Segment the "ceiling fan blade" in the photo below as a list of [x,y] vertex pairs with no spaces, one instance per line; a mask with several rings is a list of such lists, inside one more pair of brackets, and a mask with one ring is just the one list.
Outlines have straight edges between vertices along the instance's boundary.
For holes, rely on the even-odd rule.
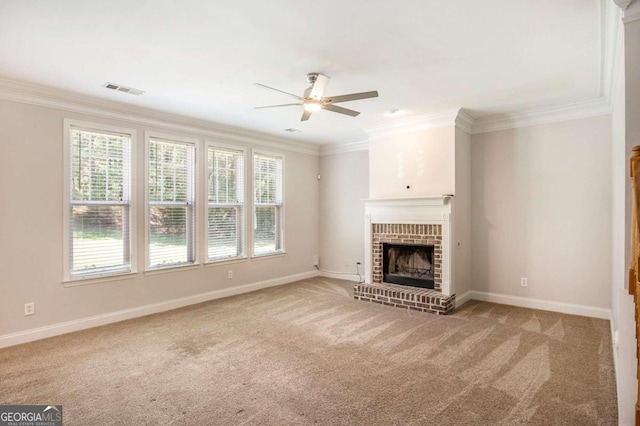
[[301,121],[305,121],[309,120],[310,117],[312,113],[313,112],[306,110],[305,109],[301,118]]
[[331,78],[322,74],[318,74],[309,94],[308,97],[317,100],[321,99],[325,91],[330,79]]
[[298,96],[281,90],[262,84],[258,83],[254,83],[254,85],[258,86],[275,91],[288,95],[295,98],[299,100],[302,100],[302,98]]
[[330,104],[326,104],[321,106],[321,108],[327,110],[347,115],[354,117],[360,114],[360,112],[349,109],[334,105]]
[[368,92],[364,92],[351,94],[334,96],[326,97],[321,100],[324,102],[331,103],[335,103],[351,101],[355,100],[371,98],[378,97],[378,91],[370,91]]
[[295,106],[304,105],[301,103],[291,103],[289,104],[282,104],[276,105],[262,106],[254,107],[254,109],[276,108],[279,107]]

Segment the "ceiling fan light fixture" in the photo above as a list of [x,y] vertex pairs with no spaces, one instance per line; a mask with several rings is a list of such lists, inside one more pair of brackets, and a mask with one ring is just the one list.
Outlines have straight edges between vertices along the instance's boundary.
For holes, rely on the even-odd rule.
[[338,103],[378,97],[378,92],[374,91],[355,93],[333,96],[324,96],[325,90],[330,79],[328,76],[318,73],[308,73],[307,79],[311,86],[307,88],[302,96],[300,96],[258,83],[254,83],[255,85],[282,93],[297,99],[298,103],[254,107],[254,109],[259,109],[281,107],[302,105],[304,110],[300,121],[307,121],[311,117],[312,113],[321,109],[354,117],[358,116],[360,112],[336,105]]
[[321,108],[321,104],[317,102],[305,102],[304,104],[304,108],[306,111],[313,112],[319,111]]

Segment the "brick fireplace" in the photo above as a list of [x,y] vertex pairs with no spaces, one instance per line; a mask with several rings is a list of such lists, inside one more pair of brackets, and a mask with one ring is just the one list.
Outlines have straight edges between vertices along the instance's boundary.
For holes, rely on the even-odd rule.
[[[359,300],[419,311],[443,314],[451,312],[455,307],[455,294],[452,279],[453,262],[451,245],[452,237],[452,208],[453,198],[449,196],[383,200],[369,200],[366,204],[365,229],[365,282],[354,286],[354,297]],[[386,245],[399,248],[396,253],[402,253],[403,259],[384,259]],[[385,269],[385,263],[403,264],[391,273]],[[418,262],[406,260],[412,250],[417,252]],[[389,283],[391,275],[401,278]],[[419,278],[424,278],[425,285],[420,284]]]
[[[433,273],[433,289],[437,291],[441,291],[441,274],[442,246],[441,242],[442,236],[441,225],[409,224],[384,224],[378,223],[372,225],[372,283],[379,283],[385,282],[393,283],[393,281],[383,279],[385,275],[389,275],[388,271],[384,271],[385,255],[384,245],[391,245],[395,247],[420,248],[433,248],[433,256],[429,266]],[[419,275],[419,271],[415,274],[408,273],[406,276]],[[412,285],[415,287],[426,287],[421,285]],[[416,269],[428,269],[426,268],[413,268]]]

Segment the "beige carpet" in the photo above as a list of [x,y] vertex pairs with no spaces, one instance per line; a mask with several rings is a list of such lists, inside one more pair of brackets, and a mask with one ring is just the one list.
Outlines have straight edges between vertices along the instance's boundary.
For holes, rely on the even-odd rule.
[[608,321],[471,301],[447,318],[352,300],[352,282],[319,278],[0,350],[0,404],[63,404],[65,425],[108,425],[169,424],[238,425],[354,424],[365,425],[593,425],[615,425],[617,412],[609,325]]

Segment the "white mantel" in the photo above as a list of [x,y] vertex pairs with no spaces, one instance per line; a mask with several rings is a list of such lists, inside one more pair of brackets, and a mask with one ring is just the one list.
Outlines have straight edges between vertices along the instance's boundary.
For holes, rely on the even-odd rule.
[[449,296],[455,294],[455,287],[453,278],[454,264],[454,251],[452,245],[454,240],[453,211],[453,196],[449,195],[409,198],[377,199],[365,200],[365,283],[372,283],[372,224],[429,224],[442,226],[442,294]]

